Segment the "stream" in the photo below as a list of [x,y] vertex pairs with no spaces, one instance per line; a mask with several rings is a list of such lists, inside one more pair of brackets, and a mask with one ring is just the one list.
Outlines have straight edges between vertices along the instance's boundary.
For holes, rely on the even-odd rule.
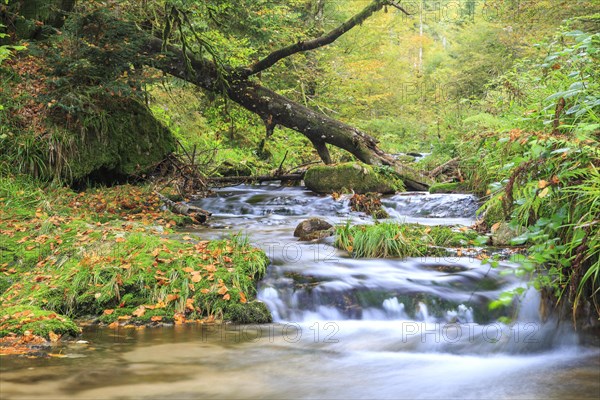
[[[516,309],[507,311],[488,311],[488,304],[502,292],[526,284],[513,276],[501,273],[516,266],[506,261],[498,268],[482,265],[477,258],[456,256],[400,259],[355,259],[332,247],[333,237],[317,242],[300,242],[292,235],[297,223],[309,217],[320,217],[331,223],[373,223],[370,217],[350,211],[347,200],[317,195],[301,187],[270,185],[242,185],[218,190],[216,195],[193,203],[214,213],[210,225],[189,232],[203,239],[217,239],[242,231],[255,245],[264,249],[272,262],[259,286],[258,298],[267,304],[274,317],[274,324],[237,326],[188,325],[154,328],[126,329],[86,328],[81,339],[89,343],[71,344],[55,351],[59,357],[41,358],[3,357],[0,361],[0,395],[4,400],[32,398],[115,399],[138,398],[150,399],[245,398],[280,398],[531,399],[600,399],[600,349],[583,345],[573,329],[552,319],[542,322],[538,313],[540,298],[536,290],[529,289]],[[410,193],[383,197],[384,207],[395,221],[437,225],[472,225],[478,205],[477,199],[469,195]],[[498,321],[507,316],[514,317],[509,325]]]

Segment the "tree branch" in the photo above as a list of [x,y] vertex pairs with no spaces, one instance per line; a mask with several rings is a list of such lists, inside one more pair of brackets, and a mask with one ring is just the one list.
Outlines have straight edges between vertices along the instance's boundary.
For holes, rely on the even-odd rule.
[[388,3],[392,6],[404,13],[406,15],[410,15],[408,16],[412,15],[406,11],[397,1],[393,0],[389,0]]
[[325,35],[319,37],[308,41],[300,41],[291,45],[275,51],[248,67],[241,68],[239,72],[240,78],[246,78],[269,68],[282,59],[297,53],[312,50],[330,44],[345,33],[363,22],[373,14],[381,9],[386,5],[391,5],[409,15],[395,0],[374,0],[360,12],[342,24]]

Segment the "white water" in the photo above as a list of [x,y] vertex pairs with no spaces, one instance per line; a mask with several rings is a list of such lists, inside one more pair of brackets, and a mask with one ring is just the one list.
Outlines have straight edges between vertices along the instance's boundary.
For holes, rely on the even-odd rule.
[[[220,191],[217,197],[202,200],[199,205],[213,212],[212,226],[193,233],[204,239],[221,237],[241,230],[266,251],[273,262],[259,288],[259,298],[268,305],[277,323],[267,325],[217,327],[195,326],[138,330],[92,330],[85,333],[95,350],[85,347],[66,348],[67,360],[13,360],[0,364],[2,398],[90,398],[314,398],[495,399],[600,398],[600,350],[580,345],[578,336],[566,325],[553,320],[542,322],[538,316],[539,294],[530,289],[514,311],[490,312],[487,305],[502,291],[525,284],[500,272],[515,267],[507,262],[495,270],[473,258],[354,259],[330,246],[331,239],[318,243],[300,243],[291,234],[299,221],[315,215],[334,223],[371,223],[370,219],[350,212],[346,202],[312,194],[301,188],[283,188],[267,185],[258,187],[241,186]],[[384,205],[396,221],[451,225],[472,223],[477,204],[473,196],[412,194],[384,198]],[[502,315],[515,317],[510,326],[497,321]]]

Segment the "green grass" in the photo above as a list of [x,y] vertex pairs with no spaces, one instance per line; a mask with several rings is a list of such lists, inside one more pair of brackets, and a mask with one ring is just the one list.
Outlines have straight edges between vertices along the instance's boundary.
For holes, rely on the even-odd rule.
[[356,258],[396,258],[415,257],[431,255],[438,255],[445,252],[444,247],[459,247],[475,245],[478,235],[475,231],[458,232],[449,227],[435,226],[430,227],[416,224],[400,224],[388,222],[371,225],[358,225],[352,226],[348,224],[336,228],[335,246],[346,250]]
[[27,331],[34,335],[41,336],[48,339],[51,332],[58,335],[64,335],[77,336],[81,331],[74,322],[70,319],[51,311],[46,311],[34,306],[15,306],[4,308],[0,312],[0,338],[11,333],[16,334],[23,334]]
[[26,178],[0,178],[0,200],[3,204],[0,224],[3,240],[0,256],[1,281],[0,302],[2,308],[27,306],[58,314],[62,318],[100,317],[105,322],[123,321],[144,323],[158,316],[163,321],[208,318],[222,319],[231,306],[248,307],[256,295],[256,283],[265,272],[269,261],[263,252],[251,246],[247,237],[236,234],[225,240],[209,241],[179,233],[175,230],[177,217],[168,211],[162,211],[150,188],[124,187],[92,190],[78,194],[65,189],[38,186]]

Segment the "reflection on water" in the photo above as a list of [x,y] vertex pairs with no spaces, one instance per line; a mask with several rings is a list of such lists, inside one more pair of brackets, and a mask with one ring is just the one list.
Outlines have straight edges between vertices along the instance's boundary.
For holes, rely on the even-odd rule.
[[[73,344],[45,350],[65,357],[32,359],[9,357],[0,359],[0,384],[2,399],[40,398],[109,399],[118,398],[178,399],[217,398],[473,398],[522,398],[527,399],[600,398],[600,350],[579,345],[579,338],[568,326],[552,320],[543,322],[538,317],[539,295],[530,289],[517,309],[490,312],[487,305],[502,291],[525,284],[501,272],[515,267],[507,262],[496,270],[470,258],[356,260],[330,246],[331,238],[318,243],[300,243],[291,235],[296,224],[309,216],[319,216],[333,223],[372,223],[367,217],[350,212],[347,202],[313,194],[301,188],[258,187],[244,186],[221,190],[216,197],[198,203],[215,214],[211,226],[191,233],[203,238],[214,238],[242,230],[271,257],[272,263],[259,288],[259,297],[272,310],[276,323],[262,326],[216,326],[200,325],[116,330],[88,328],[82,337],[90,344]],[[434,224],[471,224],[478,203],[472,196],[412,194],[386,197],[382,202],[394,220]],[[497,318],[510,314],[514,318],[510,326],[499,322]]]
[[[597,349],[587,349],[569,346],[531,354],[457,354],[419,349],[402,337],[401,326],[389,321],[370,324],[368,329],[353,321],[339,321],[326,328],[323,324],[277,324],[262,326],[231,326],[224,328],[194,325],[140,330],[131,329],[86,331],[84,337],[92,342],[88,345],[74,345],[61,349],[70,358],[54,359],[2,359],[2,397],[6,399],[29,398],[70,398],[79,399],[146,398],[277,398],[523,398],[531,399],[598,398],[599,353]],[[435,343],[435,335],[430,335],[420,344]]]

